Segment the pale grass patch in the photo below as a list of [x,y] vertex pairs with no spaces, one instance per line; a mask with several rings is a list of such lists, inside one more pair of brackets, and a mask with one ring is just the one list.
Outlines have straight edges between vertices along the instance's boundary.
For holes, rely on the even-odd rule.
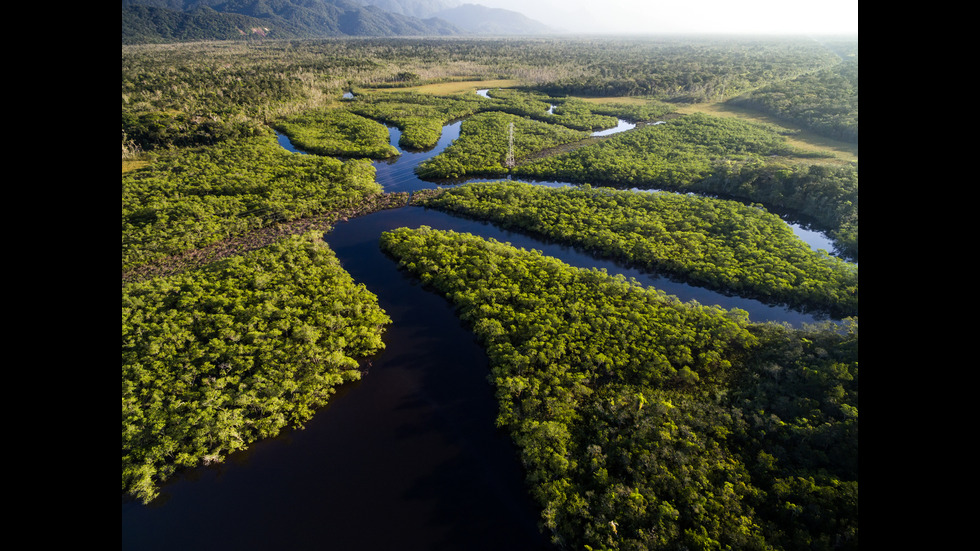
[[645,98],[633,96],[617,96],[615,97],[576,97],[576,98],[590,103],[601,104],[613,104],[636,105],[645,105],[650,101]]
[[[458,81],[428,84],[410,87],[389,89],[383,90],[414,92],[433,95],[448,95],[463,92],[472,91],[474,92],[479,89],[515,87],[521,83],[517,80],[511,79],[496,79],[494,80]],[[369,91],[376,91],[380,89],[369,89]]]
[[122,174],[131,171],[136,170],[145,166],[149,164],[149,162],[144,160],[122,160]]
[[720,103],[679,104],[675,112],[682,114],[701,113],[721,117],[728,117],[768,124],[798,132],[791,136],[787,136],[787,141],[793,146],[804,151],[813,151],[829,153],[834,155],[840,163],[858,162],[858,145],[820,136],[795,125],[774,118],[761,113]]

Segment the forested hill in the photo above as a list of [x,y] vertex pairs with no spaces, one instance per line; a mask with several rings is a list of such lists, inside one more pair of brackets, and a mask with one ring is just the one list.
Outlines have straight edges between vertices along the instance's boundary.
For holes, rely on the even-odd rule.
[[460,5],[461,0],[353,0],[361,4],[374,6],[390,12],[417,17],[423,19],[435,16],[436,12],[444,10]]
[[507,35],[529,35],[553,32],[549,27],[518,12],[499,8],[492,8],[476,4],[467,3],[459,6],[434,13],[434,17],[445,20],[467,32],[478,34]]
[[390,12],[421,18],[437,18],[448,22],[468,34],[493,35],[499,36],[510,35],[527,35],[552,34],[557,31],[539,21],[532,19],[517,11],[500,8],[494,8],[475,3],[458,0],[352,0],[370,6],[374,6]]
[[221,40],[250,37],[289,38],[305,38],[351,36],[424,36],[461,34],[460,28],[438,18],[423,19],[389,12],[374,6],[363,6],[348,0],[122,0],[122,43],[127,44],[199,40]]

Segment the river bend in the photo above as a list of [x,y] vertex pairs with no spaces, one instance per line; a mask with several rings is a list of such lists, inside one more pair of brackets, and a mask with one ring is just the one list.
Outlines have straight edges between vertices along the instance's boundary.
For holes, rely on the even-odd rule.
[[[536,527],[539,513],[527,494],[515,449],[508,436],[494,429],[496,406],[488,380],[488,358],[471,333],[461,324],[447,300],[425,290],[379,250],[379,233],[399,227],[426,225],[489,237],[552,255],[574,266],[603,268],[657,287],[680,298],[749,311],[751,319],[784,321],[795,325],[816,320],[799,313],[696,288],[595,259],[566,246],[551,244],[490,225],[415,206],[362,216],[337,225],[325,238],[350,274],[378,296],[380,304],[394,320],[385,336],[387,349],[364,364],[369,367],[361,381],[347,385],[301,430],[289,431],[230,456],[224,464],[184,471],[162,487],[159,498],[147,506],[128,501],[122,504],[122,546],[124,550],[240,551],[284,549],[292,551],[331,549],[422,551],[550,549]],[[378,182],[388,191],[414,191],[438,186],[415,177],[414,166],[445,148],[459,133],[459,122],[446,126],[438,146],[430,152],[404,152],[394,160],[375,163]],[[391,143],[397,147],[399,131],[391,128]],[[283,146],[295,151],[284,137]]]

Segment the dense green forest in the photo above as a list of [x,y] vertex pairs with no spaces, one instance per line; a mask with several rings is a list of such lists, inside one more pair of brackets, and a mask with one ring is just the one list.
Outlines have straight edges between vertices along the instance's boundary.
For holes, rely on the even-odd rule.
[[354,0],[286,0],[264,1],[218,0],[122,0],[122,44],[164,43],[197,40],[247,40],[358,36],[433,36],[462,34],[460,29],[444,20],[432,18],[422,19],[385,11]]
[[192,124],[231,125],[241,122],[262,124],[304,108],[323,107],[352,86],[371,86],[467,79],[513,78],[525,83],[525,88],[556,97],[569,95],[646,96],[664,101],[697,101],[729,99],[749,90],[839,65],[842,59],[828,47],[810,40],[780,39],[762,40],[679,37],[636,39],[400,39],[368,38],[357,40],[219,42],[179,45],[146,45],[122,47],[122,93],[123,133],[134,140],[138,130],[130,127],[132,117],[155,113],[182,113]]
[[843,62],[817,72],[805,74],[793,79],[771,84],[729,100],[731,104],[755,109],[769,113],[779,118],[802,125],[826,136],[854,143],[858,143],[858,60],[856,47],[853,51],[847,52]]
[[858,170],[856,165],[836,165],[795,163],[785,159],[768,158],[718,164],[714,172],[688,188],[692,191],[719,194],[760,203],[774,210],[797,213],[817,221],[820,226],[827,228],[839,251],[849,257],[857,260],[859,255],[858,216],[859,211]]
[[389,144],[389,134],[387,128],[378,121],[366,118],[342,109],[325,109],[300,113],[276,122],[274,126],[277,130],[288,136],[293,145],[307,152],[325,156],[374,158],[388,158],[398,155],[398,150]]
[[156,494],[158,485],[180,468],[222,461],[226,455],[259,439],[277,435],[283,428],[300,426],[327,402],[337,386],[360,377],[357,360],[384,348],[381,335],[390,318],[377,306],[376,297],[351,279],[321,239],[322,232],[287,238],[266,248],[218,261],[201,269],[122,286],[122,491],[149,502]]
[[[544,149],[584,139],[588,134],[561,126],[542,123],[531,119],[500,112],[479,114],[467,119],[461,126],[460,136],[444,152],[419,166],[417,172],[421,177],[429,179],[456,178],[471,176],[505,176],[509,173],[508,154],[513,156],[512,162]],[[513,125],[513,135],[512,148],[509,138]]]
[[225,238],[282,221],[349,207],[381,192],[383,188],[374,181],[374,168],[364,160],[340,161],[330,157],[292,155],[283,149],[270,133],[262,137],[227,141],[215,146],[176,149],[163,153],[148,167],[122,175],[122,245],[123,271],[188,250],[199,248]]
[[651,271],[672,275],[696,284],[744,296],[758,297],[765,301],[843,316],[855,316],[858,312],[858,268],[824,252],[817,252],[794,236],[789,227],[777,217],[761,209],[733,201],[686,195],[659,193],[638,193],[590,187],[548,188],[513,181],[485,184],[466,184],[418,202],[422,205],[485,220],[502,226],[577,246],[599,257],[613,258]]
[[590,50],[587,59],[568,51],[569,59],[579,62],[579,75],[565,75],[535,87],[539,91],[552,95],[611,96],[631,96],[650,95],[662,99],[695,102],[729,98],[766,84],[810,72],[820,66],[833,66],[839,61],[836,55],[823,46],[800,43],[778,47],[764,40],[720,40],[716,38],[675,42],[668,38],[648,41],[634,41],[626,39],[609,44],[598,44]]
[[543,508],[544,526],[564,549],[856,549],[858,545],[857,486],[857,321],[840,331],[833,328],[790,330],[777,325],[751,324],[738,312],[681,302],[658,291],[596,270],[573,269],[552,258],[477,237],[422,228],[384,233],[381,247],[428,286],[450,298],[487,350],[500,409],[497,424],[511,433],[520,450],[533,496]]
[[621,133],[588,147],[581,148],[569,153],[538,160],[520,167],[514,175],[524,177],[598,183],[614,182],[628,187],[681,189],[705,178],[713,171],[715,163],[790,154],[791,150],[780,135],[770,129],[736,119],[728,119],[698,114],[693,114],[655,125],[648,125],[627,133]]
[[622,188],[660,189],[716,193],[763,204],[775,209],[803,214],[816,220],[839,240],[839,247],[856,258],[858,253],[857,221],[858,217],[857,165],[831,165],[800,162],[813,155],[793,150],[780,133],[765,125],[699,114],[692,114],[654,125],[648,125],[572,151],[522,164],[512,172],[514,176],[543,180],[556,180],[607,185]]
[[[452,301],[492,358],[491,381],[499,401],[499,424],[517,443],[531,493],[541,506],[543,526],[557,543],[576,549],[857,549],[857,267],[802,245],[774,212],[810,217],[853,260],[858,252],[858,166],[824,154],[804,153],[788,144],[792,133],[781,127],[700,114],[679,115],[676,108],[691,102],[731,101],[843,139],[857,139],[857,48],[808,40],[675,37],[625,39],[368,38],[135,45],[122,47],[123,493],[147,501],[176,470],[212,462],[309,419],[339,385],[359,377],[358,360],[381,350],[388,317],[371,293],[350,278],[316,232],[281,236],[245,253],[233,248],[193,268],[127,278],[148,266],[295,222],[406,204],[379,186],[371,160],[393,156],[384,124],[399,127],[404,150],[425,150],[437,144],[444,124],[462,119],[460,139],[417,169],[429,179],[479,175],[569,181],[575,186],[555,190],[518,182],[456,185],[416,196],[416,204],[485,219],[725,291],[849,317],[840,324],[797,329],[749,322],[746,313],[687,303],[602,272],[575,270],[545,256],[468,236],[423,229],[391,231],[379,244],[411,274]],[[488,93],[421,93],[419,84],[479,82],[507,78],[519,84]],[[589,137],[590,131],[614,125],[618,117],[638,124],[635,129],[608,137]],[[291,154],[278,145],[273,128],[286,134],[310,155]],[[679,193],[638,193],[631,188],[666,190]]]

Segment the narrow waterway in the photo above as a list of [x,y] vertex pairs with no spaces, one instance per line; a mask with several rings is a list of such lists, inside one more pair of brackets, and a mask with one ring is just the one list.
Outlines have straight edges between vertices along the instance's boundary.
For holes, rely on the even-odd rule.
[[[794,325],[817,320],[804,314],[707,291],[596,260],[569,247],[544,242],[482,223],[418,207],[405,207],[360,217],[337,225],[325,238],[349,273],[379,297],[379,303],[394,320],[384,338],[387,349],[368,362],[363,380],[346,386],[305,427],[255,444],[222,464],[185,471],[161,488],[161,496],[150,504],[122,503],[122,546],[124,550],[318,550],[323,549],[433,551],[520,549],[525,551],[551,548],[537,529],[539,510],[529,497],[516,451],[508,436],[495,429],[496,404],[488,380],[488,358],[446,300],[424,289],[379,250],[380,233],[401,226],[459,230],[538,250],[576,266],[602,268],[634,278],[687,300],[748,310],[752,319],[785,321]],[[378,181],[388,191],[414,191],[439,185],[417,179],[413,166],[436,154],[458,136],[460,122],[447,126],[437,147],[430,152],[405,152],[393,161],[376,163]],[[399,132],[392,128],[390,141],[397,147]],[[284,137],[283,146],[295,151]]]
[[[401,149],[398,143],[402,133],[397,127],[389,127],[390,144],[399,150],[401,154],[391,159],[375,162],[376,180],[388,192],[410,192],[423,189],[433,189],[446,185],[445,183],[422,180],[415,173],[415,166],[439,154],[459,137],[462,121],[456,121],[445,126],[436,146],[427,151],[406,151]],[[805,223],[786,218],[787,223],[795,235],[815,250],[821,249],[833,253],[835,248],[832,240],[825,233],[809,228]],[[634,124],[619,119],[617,126],[597,133],[607,135],[632,129]],[[296,153],[304,153],[292,144],[286,135],[278,134],[278,142],[287,150]],[[553,187],[571,186],[571,183],[556,181],[534,181],[529,183]],[[472,181],[496,181],[493,179],[479,178]]]
[[363,380],[347,386],[301,430],[252,445],[247,452],[233,454],[225,464],[189,471],[162,488],[161,498],[147,506],[131,503],[123,504],[123,549],[198,550],[454,550],[548,549],[545,538],[536,529],[538,514],[525,489],[516,451],[507,435],[495,430],[496,404],[486,377],[489,372],[488,358],[446,300],[422,288],[381,252],[377,243],[380,232],[403,225],[406,213],[425,213],[421,208],[384,211],[340,225],[327,239],[353,277],[379,296],[379,304],[395,320],[385,335],[386,350],[372,359]]

